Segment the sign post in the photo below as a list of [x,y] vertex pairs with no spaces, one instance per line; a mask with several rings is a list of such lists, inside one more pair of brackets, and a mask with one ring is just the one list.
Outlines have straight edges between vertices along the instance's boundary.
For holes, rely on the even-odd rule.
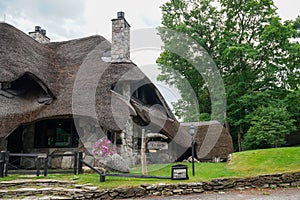
[[191,124],[189,132],[191,136],[192,140],[192,175],[195,176],[195,172],[194,159],[195,155],[194,157],[194,145],[195,147],[194,142],[195,128],[193,124]]
[[142,129],[142,136],[141,140],[142,138],[141,151],[141,157],[142,173],[143,175],[147,175],[147,168],[146,153],[146,144],[145,129]]

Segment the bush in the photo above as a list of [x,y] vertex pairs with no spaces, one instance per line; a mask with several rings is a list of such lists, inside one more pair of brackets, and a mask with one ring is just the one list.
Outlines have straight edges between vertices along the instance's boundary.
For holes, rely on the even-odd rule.
[[267,107],[261,107],[255,111],[253,116],[251,119],[251,126],[247,132],[244,139],[243,145],[244,149],[254,149],[263,148],[278,147],[286,143],[285,139],[287,135],[296,130],[296,128],[294,124],[295,120],[291,119],[291,114],[287,111],[285,107],[277,107],[269,106]]

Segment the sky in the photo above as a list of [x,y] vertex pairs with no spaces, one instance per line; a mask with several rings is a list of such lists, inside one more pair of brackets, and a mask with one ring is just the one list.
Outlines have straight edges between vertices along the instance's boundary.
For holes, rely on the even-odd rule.
[[97,34],[103,36],[108,39],[111,37],[111,19],[116,18],[117,12],[120,11],[124,11],[127,20],[133,28],[155,27],[160,25],[161,13],[159,6],[167,0],[111,0],[107,1],[93,0],[28,0],[0,0],[0,21],[4,20],[8,23],[13,25],[26,33],[32,31],[35,25],[40,25],[42,28],[47,30],[47,34],[51,39],[51,41],[57,41],[73,39]]
[[[0,21],[4,21],[18,28],[26,33],[32,31],[35,25],[40,25],[42,28],[47,30],[47,34],[51,39],[53,41],[59,41],[73,39],[98,34],[107,38],[111,38],[111,25],[110,20],[116,17],[116,13],[119,11],[124,11],[126,19],[130,24],[132,28],[137,29],[149,27],[156,27],[160,25],[161,17],[161,13],[160,6],[168,0],[111,0],[107,1],[93,0],[18,0],[0,0]],[[279,15],[284,19],[295,19],[300,13],[300,0],[274,0],[275,4],[278,8]]]
[[[160,6],[168,0],[111,0],[107,1],[93,0],[0,0],[0,21],[4,21],[27,33],[34,30],[34,26],[38,25],[47,30],[47,36],[53,41],[61,41],[79,38],[94,35],[101,35],[110,40],[111,36],[111,19],[116,18],[117,12],[121,11],[125,12],[125,17],[131,26],[131,31],[148,28],[154,28],[161,25],[161,20],[162,16]],[[178,91],[163,84],[156,81],[156,77],[159,73],[155,61],[161,51],[160,46],[153,49],[145,49],[131,54],[131,58],[157,86],[163,94],[169,103],[175,101],[180,97]],[[294,19],[300,14],[300,0],[273,0],[278,9],[278,14],[283,20]]]

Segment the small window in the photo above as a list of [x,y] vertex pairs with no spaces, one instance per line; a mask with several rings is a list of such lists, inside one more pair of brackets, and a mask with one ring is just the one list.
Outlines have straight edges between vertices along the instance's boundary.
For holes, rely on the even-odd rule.
[[59,148],[78,147],[78,135],[72,119],[63,119],[61,120],[47,120],[41,121],[36,123],[35,134],[35,147],[38,148]]
[[143,103],[147,105],[153,105],[158,104],[162,105],[162,104],[158,97],[153,88],[150,84],[146,84],[138,88],[138,89],[133,92],[132,97],[133,97],[137,99]]
[[10,89],[11,87],[11,83],[9,82],[2,82],[4,83],[0,83],[0,89],[7,90],[5,89]]

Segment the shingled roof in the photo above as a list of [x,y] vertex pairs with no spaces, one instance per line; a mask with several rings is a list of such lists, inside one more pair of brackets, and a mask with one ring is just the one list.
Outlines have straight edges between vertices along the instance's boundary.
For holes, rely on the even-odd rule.
[[[119,117],[121,121],[129,110],[131,115],[142,115],[147,116],[154,121],[158,121],[162,115],[145,108],[140,104],[136,104],[131,101],[124,99],[112,91],[112,86],[130,72],[130,81],[147,83],[151,85],[163,104],[163,106],[168,115],[162,131],[171,138],[182,138],[177,141],[184,146],[190,145],[181,139],[190,136],[185,132],[177,135],[180,125],[157,89],[145,75],[140,70],[134,63],[115,63],[107,62],[103,59],[110,50],[111,44],[104,38],[98,35],[64,42],[54,42],[46,44],[41,44],[11,25],[4,23],[0,23],[0,83],[13,82],[27,75],[30,80],[34,80],[43,92],[45,96],[52,98],[52,101],[46,104],[38,102],[42,95],[37,92],[24,96],[15,96],[12,98],[0,92],[0,137],[5,137],[8,135],[21,124],[29,123],[43,119],[81,115],[95,118],[99,121],[100,125],[111,131],[121,131],[122,127],[114,121]],[[113,110],[111,99],[115,101],[113,106],[117,106],[118,109]],[[74,104],[76,108],[74,111]]]

